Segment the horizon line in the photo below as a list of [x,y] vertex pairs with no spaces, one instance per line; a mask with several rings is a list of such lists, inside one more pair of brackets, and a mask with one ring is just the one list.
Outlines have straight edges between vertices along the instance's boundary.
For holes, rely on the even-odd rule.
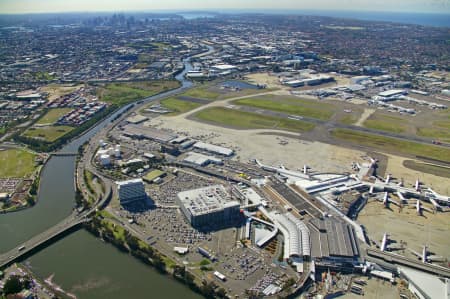
[[62,11],[42,11],[20,12],[1,12],[0,15],[28,15],[51,14],[69,14],[86,13],[90,14],[101,13],[168,13],[176,14],[183,13],[208,13],[219,14],[223,13],[227,14],[234,13],[259,13],[271,15],[282,14],[289,14],[298,15],[299,13],[316,12],[318,13],[323,12],[352,12],[359,13],[357,12],[372,13],[387,13],[410,14],[425,14],[446,15],[450,15],[450,11],[446,12],[436,11],[410,11],[388,10],[368,10],[362,9],[358,10],[346,9],[291,9],[285,8],[281,9],[261,8],[256,9],[252,8],[221,9],[219,8],[215,9],[199,8],[197,9],[153,9],[137,10],[133,9],[127,10],[84,10]]

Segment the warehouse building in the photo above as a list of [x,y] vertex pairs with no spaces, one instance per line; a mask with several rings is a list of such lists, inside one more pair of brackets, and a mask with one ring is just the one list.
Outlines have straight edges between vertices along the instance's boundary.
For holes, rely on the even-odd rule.
[[205,166],[211,163],[214,164],[219,165],[224,164],[222,160],[215,157],[193,152],[190,152],[182,161],[196,166]]
[[194,148],[208,152],[215,154],[226,156],[230,156],[233,155],[234,151],[231,149],[215,145],[202,142],[198,142],[194,144]]
[[238,201],[232,200],[231,196],[222,185],[215,185],[211,186],[177,193],[177,202],[186,218],[193,227],[220,226],[225,226],[238,219],[240,215],[240,205]]
[[121,205],[126,204],[137,201],[145,201],[147,198],[147,194],[145,193],[144,184],[142,179],[134,179],[130,180],[117,182],[116,183],[118,187],[119,198]]
[[336,262],[350,261],[359,256],[359,249],[353,228],[349,225],[336,219],[326,218],[322,220],[315,218],[309,222],[309,226],[311,234],[311,250],[314,258]]

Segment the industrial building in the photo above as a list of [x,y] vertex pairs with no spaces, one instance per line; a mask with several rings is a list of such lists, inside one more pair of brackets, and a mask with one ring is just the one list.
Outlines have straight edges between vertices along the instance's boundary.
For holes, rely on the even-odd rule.
[[145,191],[144,186],[143,180],[139,178],[140,179],[135,179],[124,181],[116,182],[118,189],[119,199],[121,204],[125,204],[130,203],[136,201],[143,201],[147,199],[147,195]]
[[178,193],[177,197],[177,201],[183,213],[192,226],[196,227],[213,226],[223,226],[238,218],[240,214],[240,204],[237,200],[232,200],[231,196],[222,185],[214,185],[212,186],[186,191]]
[[223,147],[206,143],[202,142],[198,142],[194,144],[194,148],[212,153],[221,155],[225,156],[229,156],[233,155],[234,151],[230,149]]
[[183,163],[184,162],[195,165],[196,166],[205,166],[211,163],[214,164],[219,165],[224,164],[222,160],[215,157],[193,152],[191,152],[183,159]]
[[132,124],[128,124],[123,127],[123,132],[125,136],[140,139],[147,139],[162,143],[167,143],[176,138],[177,136],[162,130],[144,126]]
[[351,260],[354,258],[359,256],[359,251],[354,231],[351,226],[339,220],[327,218],[323,220],[316,218],[309,222],[309,226],[311,234],[311,241],[313,256],[315,258],[337,261]]

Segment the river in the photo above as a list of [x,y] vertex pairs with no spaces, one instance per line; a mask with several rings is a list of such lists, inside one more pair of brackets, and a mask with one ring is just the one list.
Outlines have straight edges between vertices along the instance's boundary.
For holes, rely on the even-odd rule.
[[[64,289],[74,294],[79,298],[138,298],[148,294],[153,298],[201,298],[186,287],[142,264],[132,257],[120,252],[110,245],[104,243],[84,230],[80,230],[37,253],[26,261],[33,271],[39,278],[44,279],[53,274],[53,281]],[[29,238],[42,232],[59,222],[70,214],[74,206],[74,177],[75,159],[72,155],[62,157],[53,157],[48,161],[43,170],[37,204],[33,207],[22,211],[6,214],[0,214],[0,252],[5,252],[17,246]],[[79,146],[88,140],[107,125],[121,113],[134,104],[130,104],[117,111],[85,133],[62,148],[60,152],[76,152]],[[192,68],[188,59],[184,60],[185,70],[175,77],[183,84],[180,88],[144,99],[145,103],[165,97],[192,86],[191,82],[184,79],[184,74]],[[213,51],[213,47],[208,47],[209,52]]]

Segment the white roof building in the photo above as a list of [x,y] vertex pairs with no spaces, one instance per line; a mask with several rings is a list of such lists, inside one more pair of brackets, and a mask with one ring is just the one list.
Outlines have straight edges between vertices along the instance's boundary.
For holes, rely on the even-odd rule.
[[233,155],[234,151],[231,149],[230,149],[223,147],[202,142],[198,142],[194,144],[194,148],[196,148],[202,150],[203,150],[217,154],[219,154],[225,156],[229,156]]

